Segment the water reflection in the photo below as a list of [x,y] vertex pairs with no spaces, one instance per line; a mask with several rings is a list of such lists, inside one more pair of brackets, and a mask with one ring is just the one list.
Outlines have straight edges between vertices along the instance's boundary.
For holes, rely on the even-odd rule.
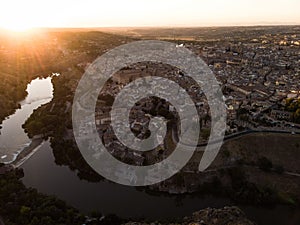
[[53,87],[51,81],[51,77],[43,79],[38,79],[32,80],[30,84],[28,84],[27,89],[28,94],[26,98],[21,103],[21,109],[17,109],[15,113],[7,118],[3,121],[0,136],[0,162],[7,163],[14,161],[16,157],[25,147],[29,146],[31,141],[23,130],[22,126],[25,122],[28,117],[32,114],[33,110],[37,108],[46,103],[50,102],[53,96]]
[[[146,218],[152,220],[162,220],[180,218],[190,215],[194,212],[208,207],[219,208],[226,206],[235,205],[230,199],[213,196],[206,196],[194,194],[186,195],[172,195],[156,192],[150,193],[130,187],[117,184],[103,180],[99,182],[94,183],[82,180],[76,175],[77,171],[72,171],[66,166],[59,166],[55,164],[55,159],[49,141],[43,143],[40,150],[22,165],[25,175],[23,181],[26,186],[36,188],[42,193],[54,195],[82,211],[87,213],[95,210],[107,214],[115,214],[124,218]],[[238,205],[246,213],[247,217],[259,224],[288,225],[299,224],[300,218],[299,209],[294,209],[287,206],[275,206],[268,208],[253,206]]]

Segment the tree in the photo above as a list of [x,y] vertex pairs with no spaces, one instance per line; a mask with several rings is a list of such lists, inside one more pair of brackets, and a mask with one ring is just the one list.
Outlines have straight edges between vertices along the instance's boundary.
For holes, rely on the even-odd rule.
[[275,165],[277,166],[274,166],[274,171],[279,174],[281,174],[285,171],[284,170],[283,166],[279,165]]
[[210,134],[210,129],[202,129],[201,133],[201,137],[206,140],[209,138]]
[[271,170],[273,166],[272,162],[268,159],[265,157],[261,157],[260,159],[259,157],[258,164],[258,165],[260,169],[267,172]]
[[20,210],[20,212],[21,214],[26,216],[28,213],[29,215],[29,213],[31,210],[31,208],[26,206],[22,206]]

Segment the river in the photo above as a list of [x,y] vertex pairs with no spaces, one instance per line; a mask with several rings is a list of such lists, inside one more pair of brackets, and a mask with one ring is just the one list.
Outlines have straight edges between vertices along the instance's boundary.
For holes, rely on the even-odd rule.
[[14,114],[8,117],[3,121],[0,136],[0,162],[5,163],[9,163],[15,160],[18,154],[26,147],[30,145],[31,141],[23,130],[22,126],[35,109],[46,103],[50,102],[53,96],[53,87],[51,81],[51,77],[32,80],[30,84],[28,84],[27,89],[28,94],[26,98],[21,102],[20,101],[21,108],[16,110]]
[[[65,166],[60,166],[55,163],[55,159],[49,141],[45,141],[41,145],[38,151],[23,163],[21,167],[24,169],[25,176],[22,180],[26,186],[35,188],[40,192],[46,194],[54,195],[83,212],[99,211],[105,214],[115,214],[124,218],[145,218],[154,220],[161,219],[167,219],[187,216],[198,210],[210,207],[221,207],[234,205],[230,199],[213,196],[201,196],[196,194],[182,195],[173,195],[158,193],[150,193],[131,187],[124,186],[106,181],[102,181],[95,183],[88,182],[79,178],[76,173]],[[52,89],[51,78],[41,79],[37,79],[32,81],[28,86],[27,90],[29,94],[21,104],[21,108],[3,122],[2,133],[0,137],[0,151],[1,161],[6,163],[12,161],[21,150],[32,141],[28,138],[21,126],[31,114],[35,108],[50,101],[52,98],[53,87]],[[240,208],[246,213],[247,217],[260,225],[272,224],[275,225],[292,225],[299,224],[300,218],[299,209],[294,209],[288,206],[281,205],[268,208],[255,206],[239,205]]]
[[[194,212],[209,207],[221,207],[234,205],[229,199],[213,196],[201,196],[196,194],[180,195],[179,196],[159,193],[148,193],[138,190],[133,187],[129,187],[105,181],[94,183],[82,180],[76,175],[76,171],[71,171],[67,166],[59,166],[55,164],[55,159],[49,142],[47,140],[36,153],[22,165],[25,173],[23,180],[26,186],[37,188],[42,193],[54,195],[80,210],[84,212],[90,212],[96,210],[105,214],[115,214],[124,218],[139,218],[143,217],[155,220],[160,219],[168,219],[190,215]],[[299,209],[294,209],[288,206],[280,205],[268,208],[255,206],[239,205],[240,208],[246,213],[247,217],[254,221],[259,225],[264,225],[268,224],[277,225],[292,225],[299,224],[300,218]]]

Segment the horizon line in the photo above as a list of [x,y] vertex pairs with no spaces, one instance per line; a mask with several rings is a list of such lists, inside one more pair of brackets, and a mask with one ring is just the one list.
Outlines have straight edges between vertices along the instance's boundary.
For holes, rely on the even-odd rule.
[[[219,24],[205,25],[185,25],[187,26],[181,25],[153,25],[133,26],[82,26],[66,26],[62,27],[58,26],[54,26],[36,27],[28,28],[28,30],[49,29],[93,29],[114,28],[205,28],[214,27],[218,28],[227,27],[266,27],[287,26],[300,26],[300,23],[296,22],[294,23],[265,23],[245,24]],[[10,29],[4,27],[0,27],[0,30],[6,30],[10,31]]]

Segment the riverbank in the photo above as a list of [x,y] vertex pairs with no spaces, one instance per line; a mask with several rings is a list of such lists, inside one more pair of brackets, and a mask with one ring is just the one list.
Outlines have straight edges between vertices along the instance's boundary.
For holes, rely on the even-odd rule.
[[[193,213],[192,216],[185,216],[183,219],[179,218],[171,220],[163,221],[162,224],[167,223],[187,225],[196,224],[205,224],[222,225],[226,224],[239,225],[254,225],[254,223],[250,221],[242,210],[235,206],[229,207],[225,207],[217,209],[213,208],[207,208]],[[157,224],[161,224],[161,223],[157,221],[153,222],[129,222],[124,225],[144,225]]]
[[[198,193],[177,195],[171,195],[167,193],[145,191],[145,189],[125,186],[103,180],[96,182],[87,182],[78,172],[78,170],[72,170],[66,166],[61,164],[56,158],[49,141],[46,141],[35,154],[21,166],[25,175],[22,180],[26,187],[36,188],[40,192],[49,195],[53,195],[64,201],[68,204],[76,208],[82,213],[87,214],[96,210],[103,215],[115,214],[122,218],[137,221],[135,218],[146,218],[150,221],[173,221],[174,218],[182,218],[195,212],[208,207],[213,208],[221,208],[228,206],[236,205],[242,209],[246,214],[248,218],[258,224],[268,224],[279,225],[286,224],[287,218],[294,218],[294,224],[299,224],[299,208],[295,208],[288,205],[277,205],[262,207],[256,205],[235,203],[228,198],[220,196],[217,193],[208,195]],[[127,202],[131,203],[129,208]],[[214,190],[214,186],[209,190]]]
[[49,76],[48,78],[42,79],[37,78],[29,83],[26,90],[28,94],[25,99],[20,102],[21,107],[8,117],[6,119],[1,125],[2,126],[0,138],[0,155],[1,157],[0,162],[11,165],[14,167],[18,167],[19,166],[36,151],[43,141],[43,135],[36,135],[31,139],[29,138],[28,133],[24,130],[23,126],[28,119],[35,110],[51,101],[53,97],[53,86],[51,81],[52,77]]
[[11,163],[9,164],[11,165],[15,168],[19,167],[27,160],[37,151],[38,151],[41,146],[44,142],[43,138],[34,138],[36,139],[32,139],[30,145],[24,148],[17,156],[15,160]]
[[[299,163],[300,157],[299,153],[300,147],[299,134],[272,132],[256,132],[246,133],[225,140],[217,156],[208,170],[202,172],[198,172],[198,166],[203,154],[204,148],[199,148],[189,162],[182,171],[165,182],[151,186],[151,190],[157,191],[161,191],[173,194],[190,193],[204,191],[216,190],[219,184],[220,192],[226,190],[229,194],[239,193],[241,196],[242,190],[246,197],[247,195],[246,189],[256,197],[252,199],[247,197],[243,199],[240,195],[237,199],[252,203],[257,201],[259,197],[263,197],[260,203],[264,200],[267,204],[271,199],[274,202],[286,203],[294,205],[299,204],[300,194],[299,190],[300,180],[300,172]],[[268,199],[264,194],[270,194]]]

